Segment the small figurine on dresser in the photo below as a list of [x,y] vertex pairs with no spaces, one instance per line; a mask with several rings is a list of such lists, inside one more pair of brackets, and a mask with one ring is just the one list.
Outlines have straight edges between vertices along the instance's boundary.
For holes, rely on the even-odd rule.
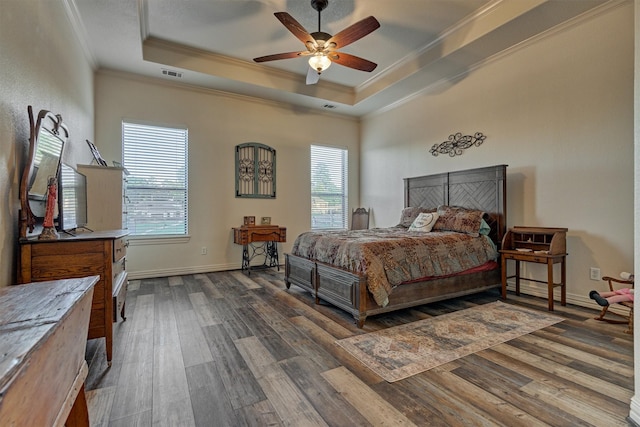
[[50,177],[48,182],[47,191],[47,197],[45,214],[43,222],[43,229],[41,233],[38,237],[39,240],[55,240],[59,238],[59,236],[54,226],[53,218],[55,209],[57,190],[56,178]]

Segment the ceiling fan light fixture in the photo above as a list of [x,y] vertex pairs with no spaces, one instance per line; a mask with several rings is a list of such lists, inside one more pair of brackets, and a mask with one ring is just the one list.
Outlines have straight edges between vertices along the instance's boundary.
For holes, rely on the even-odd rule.
[[327,7],[329,0],[311,0],[311,5],[318,13],[318,32],[308,33],[302,25],[286,12],[274,12],[275,17],[297,38],[305,45],[307,51],[281,53],[254,58],[254,62],[263,62],[293,58],[301,56],[309,56],[306,81],[307,85],[317,83],[322,72],[330,67],[331,63],[335,62],[342,66],[362,71],[371,72],[376,68],[377,64],[362,58],[345,53],[341,54],[337,51],[369,34],[380,27],[380,23],[372,15],[353,24],[334,35],[321,31],[321,12]]
[[332,63],[330,59],[323,53],[317,53],[310,57],[308,62],[311,68],[315,70],[320,73],[327,69]]

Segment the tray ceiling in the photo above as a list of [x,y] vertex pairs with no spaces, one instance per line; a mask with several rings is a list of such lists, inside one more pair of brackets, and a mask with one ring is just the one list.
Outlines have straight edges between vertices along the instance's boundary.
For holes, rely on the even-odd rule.
[[379,110],[436,85],[454,81],[492,57],[578,17],[590,16],[622,1],[616,0],[332,0],[322,14],[322,31],[333,34],[372,14],[382,24],[379,29],[343,49],[347,53],[366,58],[379,65],[371,74],[335,65],[324,71],[318,84],[306,86],[307,61],[303,57],[258,64],[251,61],[255,57],[276,53],[303,50],[304,46],[274,17],[273,12],[286,11],[310,32],[318,30],[318,15],[307,0],[66,0],[76,28],[96,69],[114,70],[181,82],[206,88],[289,103],[306,108],[330,108],[338,114],[360,116]]

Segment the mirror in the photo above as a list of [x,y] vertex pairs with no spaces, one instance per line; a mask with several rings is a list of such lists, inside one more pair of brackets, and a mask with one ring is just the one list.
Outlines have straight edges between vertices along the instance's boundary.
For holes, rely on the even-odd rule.
[[19,238],[27,238],[27,232],[32,233],[38,218],[43,218],[45,213],[48,183],[50,178],[57,178],[61,158],[65,142],[68,137],[68,130],[62,123],[62,117],[42,109],[35,119],[32,107],[28,106],[28,110],[31,132],[28,158],[22,176],[20,188],[20,197],[21,205]]

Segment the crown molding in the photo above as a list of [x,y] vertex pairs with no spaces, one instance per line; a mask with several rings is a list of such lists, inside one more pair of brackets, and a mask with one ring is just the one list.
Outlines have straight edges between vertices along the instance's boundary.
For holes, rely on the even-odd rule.
[[542,40],[566,31],[589,20],[593,19],[617,8],[627,5],[634,0],[611,0],[603,4],[587,11],[558,25],[554,26],[531,37],[513,45],[495,54],[481,60],[471,65],[463,72],[440,79],[426,86],[419,91],[410,94],[374,111],[362,116],[362,119],[367,119],[392,110],[412,101],[445,85],[449,85],[451,81],[456,81],[478,69],[509,56]]
[[88,33],[83,23],[79,12],[76,5],[75,0],[63,0],[62,2],[67,16],[85,57],[92,69],[97,69],[97,61],[90,48],[88,41]]

